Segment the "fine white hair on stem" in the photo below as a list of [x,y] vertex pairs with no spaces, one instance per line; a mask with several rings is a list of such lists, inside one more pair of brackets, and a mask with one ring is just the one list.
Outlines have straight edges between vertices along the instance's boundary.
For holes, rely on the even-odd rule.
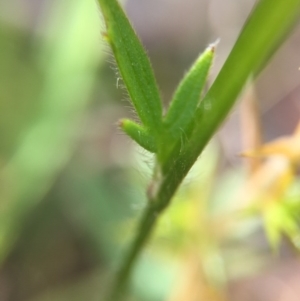
[[116,80],[116,89],[121,90],[122,98],[121,96],[121,101],[126,103],[125,107],[129,110],[134,120],[139,120],[133,105],[127,89],[124,83],[123,78],[119,71],[113,52],[108,42],[105,38],[102,38],[102,43],[103,41],[104,46],[103,48],[106,54],[106,61],[107,61],[109,65],[111,70],[114,72]]

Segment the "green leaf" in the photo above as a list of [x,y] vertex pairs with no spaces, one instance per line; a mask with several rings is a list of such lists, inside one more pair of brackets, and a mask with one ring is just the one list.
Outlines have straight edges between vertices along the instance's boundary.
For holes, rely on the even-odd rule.
[[202,53],[180,83],[175,93],[167,113],[164,119],[164,123],[167,130],[167,134],[171,136],[172,140],[177,140],[184,134],[187,125],[191,123],[194,118],[195,112],[200,100],[200,96],[206,82],[211,65],[214,57],[215,45],[211,45]]
[[119,124],[122,130],[135,141],[141,146],[147,150],[153,153],[155,153],[157,150],[155,139],[153,137],[146,128],[130,120],[126,119],[122,119]]
[[202,151],[209,140],[221,124],[236,101],[238,96],[247,82],[251,77],[256,76],[289,33],[291,29],[299,19],[300,13],[300,0],[289,0],[283,1],[275,0],[261,0],[256,5],[241,32],[227,60],[207,94],[201,102],[196,115],[196,123],[194,129],[187,129],[193,133],[185,146],[179,154],[180,144],[175,148],[167,162],[164,162],[163,170],[175,169],[177,173],[177,182],[184,177]]
[[100,4],[107,28],[106,37],[111,46],[118,66],[124,82],[126,86],[133,104],[143,124],[155,135],[159,135],[162,122],[162,105],[158,89],[150,63],[141,43],[138,38],[124,12],[116,0],[98,0]]
[[202,149],[229,112],[246,83],[250,78],[258,73],[270,58],[290,30],[292,26],[299,19],[300,13],[300,0],[288,0],[284,1],[276,0],[260,0],[245,25],[234,47],[219,74],[205,98],[201,103],[197,113],[199,120],[195,129],[189,145],[194,156],[198,156]]

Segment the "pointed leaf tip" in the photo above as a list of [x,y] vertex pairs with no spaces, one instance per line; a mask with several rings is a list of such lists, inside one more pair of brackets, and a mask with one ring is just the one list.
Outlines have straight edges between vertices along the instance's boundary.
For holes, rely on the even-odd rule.
[[217,47],[220,42],[220,39],[217,39],[216,41],[210,44],[209,45],[207,48],[208,49],[210,49],[210,51],[215,52],[216,47]]
[[180,83],[171,102],[170,107],[164,119],[164,122],[167,128],[168,133],[172,138],[174,140],[180,139],[183,133],[186,133],[189,126],[192,122],[204,87],[213,61],[216,43],[209,45],[192,66]]

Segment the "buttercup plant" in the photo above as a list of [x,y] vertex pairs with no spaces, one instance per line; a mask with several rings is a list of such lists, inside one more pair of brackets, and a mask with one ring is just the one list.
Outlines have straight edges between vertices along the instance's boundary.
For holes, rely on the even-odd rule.
[[299,17],[300,7],[300,0],[262,0],[257,3],[241,32],[234,47],[215,81],[205,96],[202,95],[203,91],[215,53],[215,45],[210,45],[199,57],[180,83],[174,94],[173,98],[168,109],[164,115],[159,92],[149,60],[140,42],[124,12],[116,0],[98,0],[106,25],[105,37],[112,49],[119,70],[126,87],[135,110],[140,120],[139,124],[131,120],[125,119],[120,121],[120,126],[123,131],[142,147],[155,154],[155,164],[152,180],[148,187],[148,203],[141,218],[137,233],[120,268],[117,273],[109,295],[108,300],[119,300],[123,293],[135,261],[151,233],[157,220],[170,201],[182,181],[216,130],[230,111],[242,89],[250,77],[255,77],[278,47]]

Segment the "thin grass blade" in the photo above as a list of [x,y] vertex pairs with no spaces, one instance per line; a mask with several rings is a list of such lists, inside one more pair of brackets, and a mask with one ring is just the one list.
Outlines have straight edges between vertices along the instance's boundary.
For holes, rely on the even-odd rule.
[[205,97],[201,102],[197,112],[197,122],[192,134],[188,142],[178,153],[179,145],[162,165],[162,170],[169,175],[165,177],[164,186],[168,187],[168,194],[165,198],[166,202],[169,202],[168,198],[176,191],[169,187],[177,187],[200,154],[214,133],[226,117],[236,101],[238,96],[250,77],[258,75],[267,62],[290,33],[293,27],[299,19],[300,15],[300,0],[289,0],[283,1],[275,0],[261,0],[256,5],[243,28],[234,47],[215,81]]
[[245,25],[234,47],[214,83],[202,102],[197,113],[198,118],[198,122],[193,135],[187,148],[190,148],[193,158],[197,157],[215,131],[222,122],[236,101],[237,98],[250,77],[255,77],[259,73],[287,36],[294,24],[299,20],[300,14],[300,0],[288,0],[284,1],[276,0],[261,0],[256,6]]

